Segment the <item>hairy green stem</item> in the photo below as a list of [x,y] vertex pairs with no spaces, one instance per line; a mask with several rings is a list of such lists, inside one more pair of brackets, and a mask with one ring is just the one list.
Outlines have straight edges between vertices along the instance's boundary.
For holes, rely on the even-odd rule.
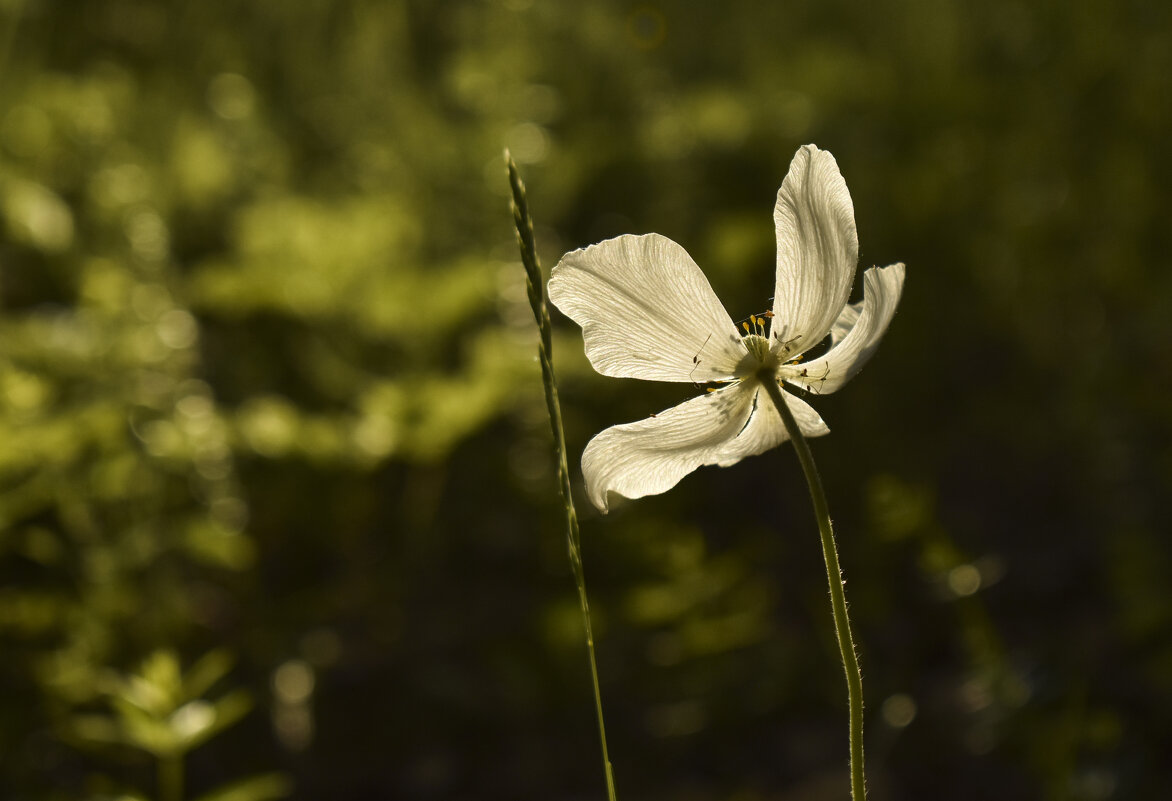
[[577,588],[585,635],[592,681],[597,721],[609,801],[616,801],[613,773],[608,751],[595,650],[581,554],[579,527],[572,496],[561,411],[552,361],[552,328],[545,295],[544,282],[537,257],[532,226],[523,185],[514,162],[506,151],[505,155],[513,199],[512,207],[526,279],[529,300],[540,332],[539,356],[549,417],[552,429],[560,491],[566,516],[566,535],[570,562]]
[[848,690],[851,791],[853,801],[864,801],[866,794],[863,747],[863,698],[862,677],[851,632],[841,568],[839,564],[836,544],[822,483],[807,442],[785,400],[781,387],[771,375],[762,376],[762,382],[779,413],[795,448],[807,481],[819,528],[832,605],[834,622]]

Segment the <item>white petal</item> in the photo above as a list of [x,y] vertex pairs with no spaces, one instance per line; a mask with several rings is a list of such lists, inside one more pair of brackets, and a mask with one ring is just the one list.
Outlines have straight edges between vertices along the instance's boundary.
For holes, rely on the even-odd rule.
[[857,322],[862,311],[863,305],[860,301],[859,303],[849,304],[845,306],[833,325],[830,332],[831,342],[831,348],[839,342],[847,335]]
[[[741,432],[720,451],[716,464],[729,467],[746,457],[762,453],[781,444],[789,439],[785,426],[769,395],[760,387],[756,390],[753,400],[751,417]],[[792,394],[783,392],[783,396],[803,435],[807,437],[821,436],[829,433],[829,428],[814,409],[804,401]]]
[[852,200],[833,156],[811,144],[798,150],[778,193],[774,214],[777,243],[777,259],[772,328],[775,344],[799,338],[787,349],[792,353],[801,353],[817,344],[826,336],[848,299],[857,263],[858,247]]
[[697,383],[730,380],[747,351],[732,321],[700,269],[682,247],[663,236],[652,234],[641,236],[626,235],[566,254],[553,269],[547,290],[552,303],[582,327],[587,357],[598,372],[610,376]]
[[758,388],[751,382],[741,382],[687,401],[647,419],[606,429],[589,442],[582,456],[582,470],[590,500],[603,512],[608,511],[607,494],[613,491],[630,499],[666,492],[700,465],[736,462],[727,451],[729,444],[743,429],[753,410],[752,400]]
[[780,374],[783,379],[819,394],[827,394],[837,390],[858,372],[872,355],[888,326],[896,309],[903,287],[905,267],[901,263],[882,268],[871,268],[864,272],[864,296],[861,313],[847,334],[824,355],[807,363],[783,367]]

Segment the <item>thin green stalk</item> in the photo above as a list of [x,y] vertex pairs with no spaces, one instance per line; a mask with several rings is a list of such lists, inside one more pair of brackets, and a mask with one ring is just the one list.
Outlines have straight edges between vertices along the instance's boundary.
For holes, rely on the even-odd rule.
[[157,774],[158,784],[158,796],[161,801],[182,801],[183,795],[184,776],[183,753],[167,753],[158,756]]
[[0,25],[0,78],[7,73],[7,64],[23,9],[24,0],[17,0],[9,4],[9,18],[4,24]]
[[853,801],[864,801],[866,794],[863,747],[863,698],[862,677],[851,632],[841,568],[839,564],[835,539],[822,483],[807,442],[786,403],[780,386],[772,376],[764,375],[762,382],[780,415],[796,451],[807,481],[818,524],[826,567],[836,632],[847,684],[849,709],[851,793]]
[[584,627],[593,688],[597,721],[609,801],[616,801],[613,773],[608,751],[595,650],[581,554],[579,527],[572,496],[561,411],[552,361],[552,328],[545,295],[544,282],[537,257],[532,224],[528,209],[524,187],[514,163],[507,150],[505,154],[513,199],[512,207],[526,279],[529,301],[540,331],[539,354],[547,405],[553,437],[560,491],[566,515],[566,534],[570,561],[577,588]]

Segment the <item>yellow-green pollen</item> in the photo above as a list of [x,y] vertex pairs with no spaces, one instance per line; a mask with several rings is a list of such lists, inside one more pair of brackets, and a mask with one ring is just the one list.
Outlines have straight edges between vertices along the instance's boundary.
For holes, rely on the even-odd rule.
[[743,337],[743,342],[750,354],[761,364],[766,364],[770,360],[770,345],[766,333],[766,317],[772,317],[770,312],[765,316],[759,317],[751,314],[749,321],[742,322],[742,327],[746,333]]
[[750,353],[756,358],[758,362],[765,363],[769,355],[769,341],[765,337],[755,334],[751,334],[743,337],[743,342]]

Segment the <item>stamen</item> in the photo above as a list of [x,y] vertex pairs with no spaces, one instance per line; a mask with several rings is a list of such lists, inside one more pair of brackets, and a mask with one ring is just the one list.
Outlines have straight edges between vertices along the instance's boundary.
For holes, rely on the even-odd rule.
[[742,322],[741,324],[746,334],[750,333],[750,327],[748,322]]

